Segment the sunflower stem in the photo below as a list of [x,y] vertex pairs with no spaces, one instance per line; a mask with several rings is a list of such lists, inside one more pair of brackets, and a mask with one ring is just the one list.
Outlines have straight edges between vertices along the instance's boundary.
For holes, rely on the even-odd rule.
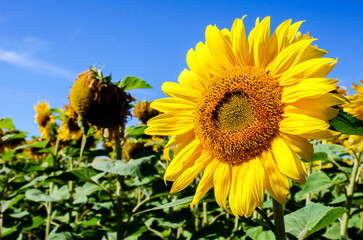
[[[47,215],[46,226],[45,235],[45,239],[49,239],[48,238],[50,232],[50,229],[52,213],[52,202],[49,202],[47,207]],[[58,169],[59,168],[58,163],[58,156],[59,144],[60,140],[61,139],[57,138],[53,154],[54,160],[53,168],[56,169]],[[49,196],[52,196],[53,194],[54,182],[50,182],[49,185]],[[51,174],[51,176],[54,176],[54,170]]]
[[350,212],[352,205],[352,203],[354,191],[355,186],[358,181],[357,176],[359,176],[360,172],[358,172],[360,159],[360,155],[359,157],[355,154],[354,153],[353,162],[354,160],[352,173],[351,175],[350,182],[347,188],[347,202],[346,206],[347,212],[343,215],[341,223],[341,230],[340,234],[343,236],[348,236],[347,231]]
[[269,218],[263,211],[263,210],[258,207],[256,207],[256,211],[260,214],[268,225],[271,231],[275,234],[275,228],[272,222]]
[[[124,176],[117,175],[116,188],[116,192],[117,204],[116,211],[117,231],[117,240],[121,240],[124,239],[124,235],[123,216],[123,192],[122,185],[124,181]],[[122,137],[124,136],[120,136],[120,134],[118,126],[115,130],[116,146],[116,158],[119,160],[123,159],[122,158],[122,148],[120,138],[120,137],[124,138]]]
[[285,240],[286,238],[285,228],[284,223],[284,217],[283,206],[278,202],[274,199],[273,200],[274,221],[274,226],[275,230],[274,232],[276,240]]

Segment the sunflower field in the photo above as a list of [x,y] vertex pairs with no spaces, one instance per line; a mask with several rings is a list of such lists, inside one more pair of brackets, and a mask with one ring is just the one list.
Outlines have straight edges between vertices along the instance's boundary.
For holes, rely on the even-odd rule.
[[349,96],[344,87],[337,87],[337,80],[325,78],[338,60],[322,57],[327,52],[311,44],[315,39],[297,32],[301,22],[291,24],[291,19],[284,22],[270,35],[269,17],[256,21],[256,27],[247,36],[242,19],[236,19],[231,30],[207,26],[205,43],[199,43],[187,53],[188,69],[181,73],[178,82],[167,82],[161,87],[167,97],[150,102],[133,98],[129,90],[141,88],[152,89],[148,82],[132,75],[116,83],[95,66],[79,74],[63,106],[53,106],[44,100],[35,104],[35,121],[39,127],[39,136],[28,136],[25,129],[17,129],[10,117],[0,119],[0,240],[43,239],[93,239],[97,240],[176,239],[363,239],[363,81],[352,86],[355,93]]

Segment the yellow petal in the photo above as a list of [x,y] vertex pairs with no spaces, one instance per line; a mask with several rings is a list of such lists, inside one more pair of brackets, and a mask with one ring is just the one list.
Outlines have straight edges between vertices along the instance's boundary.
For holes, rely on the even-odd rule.
[[242,186],[241,183],[241,177],[243,174],[241,165],[239,166],[233,166],[232,171],[232,182],[229,197],[229,205],[231,210],[234,216],[235,215],[238,219],[238,216],[243,216],[244,213],[239,203],[240,203],[239,192]]
[[194,163],[201,155],[200,140],[196,139],[190,143],[183,148],[175,157],[171,162],[168,167],[164,175],[164,179],[166,183],[167,179],[169,181],[175,181],[179,176],[182,172],[185,169],[193,165]]
[[184,71],[179,75],[178,82],[181,84],[189,87],[195,89],[202,91],[204,87],[208,82],[207,80],[199,76],[197,73],[189,71],[190,70],[184,69]]
[[336,89],[336,85],[338,81],[338,80],[334,79],[320,78],[308,78],[301,81],[301,82],[296,85],[290,86],[286,86],[283,90],[281,101],[284,103],[290,103],[295,102],[302,98],[316,97],[321,96],[327,93]]
[[306,139],[295,135],[285,133],[281,133],[280,132],[281,136],[291,149],[295,152],[300,155],[300,157],[309,162],[314,152],[312,144]]
[[284,174],[290,178],[300,183],[305,183],[306,179],[306,171],[303,163],[289,147],[281,138],[277,138],[272,144],[273,154],[277,163],[279,170]]
[[308,39],[306,40],[302,40],[292,44],[287,47],[280,52],[276,57],[273,62],[270,63],[266,68],[266,70],[270,71],[271,75],[276,77],[282,74],[287,70],[295,65],[300,59],[303,53],[306,49],[314,40],[315,39]]
[[289,28],[288,36],[289,42],[290,44],[293,41],[301,25],[304,21],[301,21],[297,22],[291,25]]
[[268,48],[268,42],[270,38],[270,17],[265,17],[261,22],[261,23],[256,22],[255,31],[255,32],[252,44],[253,44],[253,53],[255,65],[258,68],[264,68],[267,64],[267,60],[269,56],[267,54]]
[[245,217],[249,217],[253,212],[256,207],[257,204],[254,199],[252,195],[251,187],[255,186],[256,183],[252,182],[252,179],[249,173],[250,170],[255,171],[253,168],[253,170],[249,168],[249,164],[248,164],[251,160],[245,163],[244,163],[239,166],[237,166],[241,168],[241,173],[239,177],[236,192],[237,190],[237,202],[234,203],[238,205],[237,206],[238,211],[242,216],[242,212]]
[[213,179],[214,183],[214,192],[216,200],[219,206],[228,212],[227,208],[226,203],[228,195],[230,190],[232,177],[232,170],[230,164],[220,163],[216,169],[214,173]]
[[264,185],[266,189],[275,200],[284,205],[286,201],[286,197],[289,192],[289,183],[287,177],[283,174],[280,171],[272,154],[268,151],[264,152],[263,151],[262,163],[264,167],[265,171],[264,178]]
[[231,33],[233,52],[236,58],[240,65],[245,66],[252,65],[252,62],[251,57],[249,53],[249,46],[246,35],[245,31],[245,27],[243,23],[243,20],[246,15],[241,19],[236,19],[232,27],[231,32]]
[[187,54],[187,63],[191,71],[196,73],[202,77],[204,79],[210,79],[210,75],[215,75],[224,70],[224,68],[215,60],[207,46],[201,42],[199,42],[196,46],[196,50],[190,49]]
[[318,58],[302,62],[292,67],[283,74],[279,79],[280,84],[281,86],[290,85],[298,83],[297,80],[301,80],[305,78],[322,78],[326,76],[332,69],[338,61],[330,58]]
[[257,157],[254,159],[249,160],[246,164],[246,172],[244,184],[244,187],[248,189],[249,194],[253,199],[253,200],[257,205],[261,207],[263,203],[264,195],[264,169],[260,159]]
[[194,165],[186,169],[184,169],[180,175],[175,181],[170,191],[171,193],[175,193],[180,191],[186,188],[196,177],[212,160],[212,158],[209,153],[205,152],[195,161]]
[[179,98],[161,98],[163,99],[158,99],[154,101],[150,104],[150,107],[164,113],[173,112],[184,110],[191,111],[195,110],[196,106],[195,102]]
[[291,22],[291,19],[288,19],[279,25],[276,29],[274,33],[276,35],[278,43],[278,53],[282,51],[284,48],[290,44],[290,42],[288,38],[288,34]]
[[233,53],[231,41],[224,36],[223,35],[216,26],[212,26],[210,24],[207,28],[205,33],[206,43],[207,46],[214,58],[219,64],[225,68],[231,68],[235,66],[235,61]]
[[193,102],[197,102],[197,100],[201,97],[201,93],[200,90],[197,90],[187,86],[184,86],[180,84],[172,82],[166,82],[162,85],[162,89],[163,91],[167,96],[179,98],[189,100]]
[[219,160],[213,159],[204,170],[203,175],[199,183],[197,188],[193,199],[191,204],[189,205],[192,207],[197,204],[200,200],[213,186],[214,185],[213,180],[213,176],[215,171],[220,164]]
[[291,113],[286,113],[282,115],[285,117],[281,120],[280,125],[280,131],[286,133],[292,134],[295,135],[299,135],[309,133],[316,133],[322,131],[323,131],[329,128],[329,124],[325,121],[312,117],[303,114]]
[[309,46],[305,52],[303,54],[299,62],[303,62],[312,59],[320,58],[323,57],[326,53],[327,55],[327,51],[323,49],[320,49],[315,46]]

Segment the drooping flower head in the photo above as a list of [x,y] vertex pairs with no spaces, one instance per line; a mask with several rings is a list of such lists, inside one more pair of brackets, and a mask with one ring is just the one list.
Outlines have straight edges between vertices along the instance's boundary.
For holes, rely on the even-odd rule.
[[[343,105],[343,110],[348,113],[363,121],[363,80],[360,80],[361,86],[358,85],[353,83],[353,87],[352,88],[359,94],[350,95],[346,97],[350,100],[350,101],[351,102]],[[363,136],[357,135],[350,135],[348,139],[349,145],[358,151],[363,151]]]
[[49,104],[44,101],[40,102],[38,102],[38,105],[35,105],[34,108],[36,110],[35,121],[36,122],[38,123],[39,129],[41,133],[41,138],[44,139],[50,139],[51,137],[51,124],[56,122],[55,121],[54,116],[50,113]]
[[175,146],[174,158],[165,173],[165,181],[174,181],[171,192],[178,192],[187,187],[200,172],[204,170],[191,205],[195,205],[213,186],[217,203],[223,208],[237,216],[250,217],[256,206],[262,206],[265,188],[280,204],[285,203],[289,188],[288,178],[304,184],[306,176],[304,165],[298,156],[306,160],[310,159],[313,153],[313,148],[307,139],[333,138],[333,134],[329,129],[328,120],[337,115],[337,110],[329,107],[343,103],[340,95],[329,92],[336,89],[337,80],[325,78],[338,60],[321,57],[328,52],[311,45],[315,39],[297,34],[302,21],[291,24],[291,20],[287,20],[279,25],[271,36],[270,31],[270,17],[266,17],[262,21],[256,20],[256,24],[247,37],[242,19],[236,19],[230,31],[226,29],[220,30],[215,26],[208,26],[205,35],[205,43],[200,42],[186,54],[189,70],[184,70],[179,77],[179,83],[167,82],[163,84],[162,89],[169,98],[158,99],[151,104],[153,108],[164,113],[148,121],[148,127],[145,132],[151,135],[167,135],[171,136],[165,150]]
[[69,98],[70,103],[75,112],[85,120],[91,124],[101,128],[111,128],[124,125],[125,124],[127,115],[131,115],[128,109],[128,104],[135,99],[131,95],[125,92],[116,84],[111,82],[111,76],[104,77],[100,69],[97,71],[95,67],[83,72],[79,75],[72,88]]

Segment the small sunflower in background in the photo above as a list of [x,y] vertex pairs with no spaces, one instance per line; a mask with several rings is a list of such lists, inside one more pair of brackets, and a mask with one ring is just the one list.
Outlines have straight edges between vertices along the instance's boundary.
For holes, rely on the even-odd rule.
[[[361,86],[353,83],[353,87],[352,88],[359,94],[349,95],[348,94],[347,99],[351,102],[343,105],[343,110],[348,113],[352,115],[362,121],[363,121],[363,80],[360,80],[360,82]],[[351,147],[360,152],[363,151],[363,136],[357,135],[350,135],[348,138],[348,142],[350,146]]]
[[35,121],[38,125],[39,129],[41,133],[41,138],[44,139],[51,139],[53,134],[52,126],[55,122],[54,116],[51,114],[48,103],[44,101],[40,101],[42,102],[38,102],[38,105],[35,105],[34,108],[36,110]]
[[76,114],[70,105],[66,105],[64,111],[65,119],[62,121],[61,126],[58,130],[58,136],[60,140],[65,141],[71,140],[75,140],[77,141],[81,139],[82,135],[82,131],[77,122],[77,116]]
[[169,97],[154,101],[150,106],[163,113],[153,118],[147,122],[146,134],[172,136],[165,148],[175,147],[174,157],[166,171],[164,180],[174,182],[170,192],[179,192],[185,188],[204,170],[191,205],[194,206],[213,186],[217,203],[224,209],[231,212],[235,215],[249,217],[257,206],[262,206],[265,188],[278,203],[284,204],[289,190],[289,178],[300,183],[306,182],[306,170],[298,155],[305,160],[310,160],[314,150],[308,139],[319,139],[332,138],[337,134],[330,130],[328,121],[338,115],[338,109],[330,107],[344,102],[343,96],[330,92],[335,90],[338,80],[325,78],[338,61],[330,58],[321,58],[328,52],[311,45],[316,40],[308,35],[303,37],[297,32],[302,22],[291,23],[289,19],[279,25],[274,32],[270,35],[270,16],[261,21],[257,18],[255,26],[247,37],[243,19],[236,19],[231,30],[225,29],[220,30],[215,26],[208,26],[205,33],[205,43],[200,42],[187,53],[187,63],[189,67],[180,74],[178,83],[170,82],[163,83],[162,90]]
[[150,102],[146,101],[139,101],[134,107],[133,112],[133,116],[137,118],[144,124],[146,124],[148,120],[162,113],[150,107]]

